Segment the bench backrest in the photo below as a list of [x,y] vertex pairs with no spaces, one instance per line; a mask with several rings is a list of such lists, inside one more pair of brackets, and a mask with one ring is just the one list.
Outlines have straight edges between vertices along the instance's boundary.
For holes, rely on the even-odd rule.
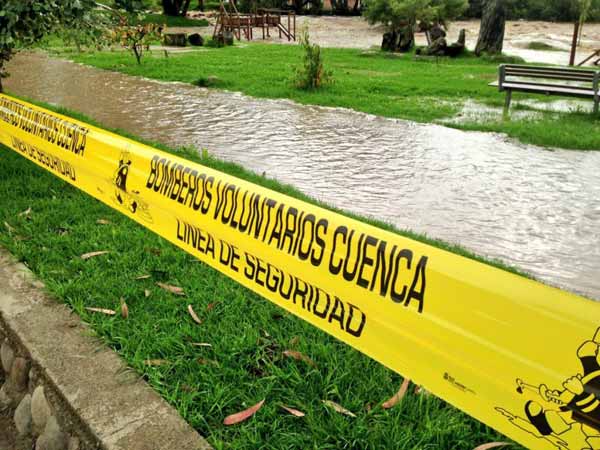
[[[600,70],[590,70],[578,68],[555,67],[541,66],[534,66],[510,64],[504,64],[499,66],[499,85],[501,89],[503,84],[509,77],[511,83],[532,83],[540,85],[568,87],[572,89],[584,89],[588,90],[593,89],[594,93],[598,93],[600,81]],[[543,82],[534,81],[528,79],[534,79],[547,80]],[[562,81],[571,83],[570,84],[560,83]]]

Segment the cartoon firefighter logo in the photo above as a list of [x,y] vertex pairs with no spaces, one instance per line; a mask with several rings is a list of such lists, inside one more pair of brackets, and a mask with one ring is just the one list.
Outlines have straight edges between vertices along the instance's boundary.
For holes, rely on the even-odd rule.
[[537,399],[527,401],[524,405],[523,418],[497,406],[496,410],[505,416],[512,424],[533,435],[549,442],[559,449],[588,450],[600,450],[600,327],[593,338],[583,343],[577,350],[577,354],[581,367],[581,371],[565,379],[560,387],[549,387],[545,384],[537,385],[529,384],[519,378],[516,381],[519,394],[534,393]]
[[121,207],[138,216],[147,222],[152,222],[152,218],[148,210],[148,204],[143,201],[139,195],[139,191],[132,190],[128,189],[127,183],[132,163],[129,152],[123,152],[120,156],[118,167],[113,178],[113,183],[115,187],[115,192],[114,199]]

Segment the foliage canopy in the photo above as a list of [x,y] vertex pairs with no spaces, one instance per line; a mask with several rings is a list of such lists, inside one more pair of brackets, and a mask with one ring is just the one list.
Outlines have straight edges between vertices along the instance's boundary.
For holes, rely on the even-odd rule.
[[62,25],[66,25],[80,21],[86,12],[93,8],[94,4],[93,0],[3,0],[0,4],[0,80],[7,75],[5,71],[5,64],[13,55],[16,49],[30,46]]
[[370,24],[380,23],[386,26],[391,30],[397,31],[409,25],[414,27],[417,23],[421,22],[425,24],[437,23],[442,24],[461,15],[468,7],[468,0],[368,0],[364,14]]

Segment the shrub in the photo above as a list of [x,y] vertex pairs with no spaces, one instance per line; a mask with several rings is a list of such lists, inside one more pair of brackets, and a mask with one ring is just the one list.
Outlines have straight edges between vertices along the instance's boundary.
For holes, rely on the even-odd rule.
[[323,63],[320,46],[316,44],[311,44],[308,31],[306,28],[301,31],[300,43],[304,51],[302,67],[297,68],[295,82],[296,86],[301,89],[316,89],[322,86],[333,82],[332,72],[325,70]]
[[150,42],[154,41],[160,38],[162,28],[155,24],[135,25],[131,25],[129,19],[125,17],[121,17],[119,25],[112,31],[112,39],[126,49],[131,51],[134,55],[138,64],[140,64],[144,51],[149,49]]

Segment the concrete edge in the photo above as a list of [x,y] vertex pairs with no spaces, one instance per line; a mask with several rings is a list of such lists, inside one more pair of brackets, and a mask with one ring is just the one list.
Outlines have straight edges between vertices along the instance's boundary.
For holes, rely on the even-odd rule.
[[[43,292],[43,283],[37,280],[28,268],[18,262],[5,250],[0,247],[0,344],[14,352],[15,358],[23,360],[20,374],[16,363],[4,368],[6,381],[3,391],[16,391],[18,401],[11,407],[21,409],[22,396],[33,395],[38,386],[42,386],[51,409],[60,413],[55,415],[66,435],[71,437],[71,442],[76,439],[79,449],[130,450],[208,450],[212,447],[161,397],[127,367],[117,354],[92,337],[92,331],[64,305],[51,298]],[[31,439],[42,439],[44,430],[36,430],[34,413]],[[21,380],[20,384],[10,380]]]

